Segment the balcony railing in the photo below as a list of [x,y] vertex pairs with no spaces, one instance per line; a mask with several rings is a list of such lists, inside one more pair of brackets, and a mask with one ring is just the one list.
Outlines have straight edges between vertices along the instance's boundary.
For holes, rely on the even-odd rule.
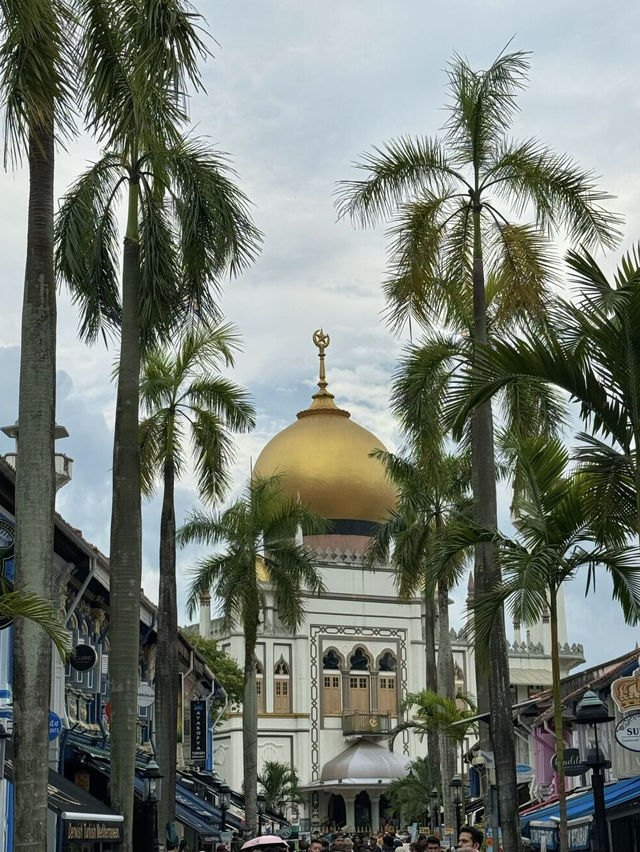
[[387,713],[383,713],[375,711],[366,712],[356,711],[344,711],[342,715],[342,723],[343,733],[345,736],[364,735],[381,735],[388,734],[392,728],[392,717]]

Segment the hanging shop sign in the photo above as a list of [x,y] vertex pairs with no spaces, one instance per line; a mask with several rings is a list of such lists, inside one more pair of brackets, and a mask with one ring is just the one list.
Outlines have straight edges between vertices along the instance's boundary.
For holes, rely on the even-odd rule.
[[193,700],[191,704],[191,758],[195,760],[205,760],[207,755],[207,702],[204,700]]
[[[15,545],[15,524],[3,515],[0,515],[0,576],[4,582],[5,590],[12,591],[15,572],[15,561],[14,557]],[[0,617],[0,630],[10,626],[13,620],[12,618],[4,617]]]
[[611,694],[621,714],[625,714],[635,710],[640,710],[640,665],[630,676],[618,678],[611,685]]
[[138,687],[137,700],[138,706],[143,708],[151,706],[155,700],[155,690],[152,684],[145,682],[141,682]]
[[[588,771],[586,766],[581,762],[579,750],[575,748],[566,748],[564,751],[564,772],[565,776],[576,776],[584,774]],[[557,752],[551,758],[551,765],[554,771],[557,772]]]
[[81,672],[88,671],[93,668],[97,660],[97,655],[95,649],[89,645],[83,644],[77,646],[73,649],[69,658],[69,662],[74,669]]
[[615,739],[625,749],[635,752],[640,752],[640,712],[634,712],[626,716],[618,722],[615,728]]
[[49,742],[57,738],[61,732],[62,728],[62,723],[60,717],[51,710],[49,713]]
[[67,823],[67,839],[71,840],[86,841],[122,841],[123,837],[123,826],[122,822],[81,822],[71,821]]

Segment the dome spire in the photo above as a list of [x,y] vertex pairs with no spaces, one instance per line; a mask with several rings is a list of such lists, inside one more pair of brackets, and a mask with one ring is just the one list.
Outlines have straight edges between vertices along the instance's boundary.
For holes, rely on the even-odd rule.
[[318,349],[318,356],[320,360],[319,371],[318,390],[312,397],[312,403],[310,407],[298,413],[298,418],[316,413],[325,413],[338,414],[348,417],[350,416],[349,412],[339,409],[335,404],[333,395],[327,389],[327,385],[325,367],[325,351],[328,347],[330,343],[330,335],[321,328],[314,331],[312,337],[313,342]]

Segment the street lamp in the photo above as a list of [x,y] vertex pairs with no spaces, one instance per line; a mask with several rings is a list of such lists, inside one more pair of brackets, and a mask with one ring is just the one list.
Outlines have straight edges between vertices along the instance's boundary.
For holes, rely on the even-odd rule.
[[257,798],[258,826],[258,835],[261,836],[262,834],[262,819],[266,809],[266,799],[264,795],[258,793]]
[[449,785],[451,790],[452,790],[456,813],[456,838],[459,839],[459,837],[461,826],[461,804],[462,806],[461,795],[462,781],[460,773],[456,773],[453,777]]
[[231,800],[231,788],[225,784],[221,784],[218,791],[219,797],[219,806],[222,812],[221,825],[221,831],[226,831],[226,818],[227,810],[229,809]]
[[162,777],[158,763],[152,758],[141,771],[143,779],[143,800],[147,808],[149,826],[147,835],[151,840],[150,849],[155,851],[159,849],[158,842],[157,809],[160,784]]
[[610,762],[605,759],[599,748],[597,725],[613,721],[614,717],[610,715],[608,709],[593,690],[587,690],[584,694],[576,709],[576,724],[593,726],[595,746],[594,750],[589,752],[583,763],[592,769],[592,784],[594,803],[594,811],[597,841],[597,852],[609,852],[609,844],[604,793],[604,769],[611,766]]
[[435,786],[432,790],[430,795],[432,802],[432,810],[433,814],[432,821],[432,825],[434,832],[439,830],[439,815],[438,796],[439,796],[437,788]]

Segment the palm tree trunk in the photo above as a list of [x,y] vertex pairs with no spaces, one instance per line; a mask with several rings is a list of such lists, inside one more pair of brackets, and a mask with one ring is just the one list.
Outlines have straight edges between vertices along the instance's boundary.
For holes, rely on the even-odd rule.
[[560,852],[568,852],[568,837],[567,814],[564,765],[564,747],[560,672],[557,612],[557,589],[550,588],[550,616],[551,638],[552,676],[552,687],[554,707],[554,717],[556,749],[558,794],[559,800],[560,830]]
[[[29,192],[27,253],[22,314],[18,449],[15,494],[17,587],[38,593],[48,600],[52,598],[55,485],[54,452],[56,340],[56,292],[53,265],[54,171],[53,101],[50,124],[31,130],[29,137]],[[48,729],[51,683],[52,642],[43,629],[27,619],[17,618],[15,624],[13,644],[14,663],[13,670],[15,785],[15,852],[40,852],[47,848]]]
[[[490,825],[502,825],[504,847],[511,852],[521,852],[518,810],[515,750],[511,706],[508,658],[503,609],[494,621],[490,639],[490,666],[488,676],[476,665],[479,710],[483,712],[487,710],[487,696],[481,686],[488,679],[491,740],[493,749],[498,793],[499,815],[490,814]],[[490,402],[485,402],[474,411],[471,426],[473,495],[474,501],[473,520],[482,527],[497,528],[497,511],[492,413]],[[481,205],[474,200],[473,215],[474,238],[473,273],[474,347],[487,345],[487,314],[480,220]],[[502,578],[494,544],[484,542],[475,548],[475,594],[481,594],[495,588]]]
[[123,257],[123,308],[114,439],[112,516],[111,521],[110,566],[111,651],[109,659],[111,718],[111,805],[125,817],[123,852],[133,852],[132,837],[135,762],[137,735],[137,703],[140,626],[141,537],[139,411],[140,350],[139,301],[140,252],[138,238],[138,183],[133,178],[129,185],[129,210]]
[[[435,693],[438,687],[437,676],[435,630],[435,622],[436,604],[432,597],[425,588],[424,598],[425,616],[425,651],[426,673],[426,688]],[[439,736],[436,730],[427,732],[427,755],[430,777],[434,785],[439,786],[441,779],[440,759]]]
[[[455,677],[449,623],[449,587],[446,579],[441,578],[438,582],[438,616],[439,620],[438,643],[438,693],[452,700],[455,700]],[[442,732],[440,736],[441,769],[442,781],[442,795],[445,825],[449,827],[455,826],[455,807],[450,783],[456,771],[456,744]]]
[[244,696],[243,701],[243,754],[245,817],[246,826],[255,834],[257,822],[257,749],[258,742],[257,725],[256,667],[255,656],[255,650],[257,631],[255,627],[249,629],[245,626]]
[[159,590],[158,624],[155,671],[155,691],[156,745],[159,765],[163,776],[158,814],[158,839],[163,840],[166,823],[175,817],[177,717],[178,659],[177,649],[178,641],[176,574],[176,532],[174,494],[175,473],[173,459],[170,455],[164,463],[164,490],[160,529]]

